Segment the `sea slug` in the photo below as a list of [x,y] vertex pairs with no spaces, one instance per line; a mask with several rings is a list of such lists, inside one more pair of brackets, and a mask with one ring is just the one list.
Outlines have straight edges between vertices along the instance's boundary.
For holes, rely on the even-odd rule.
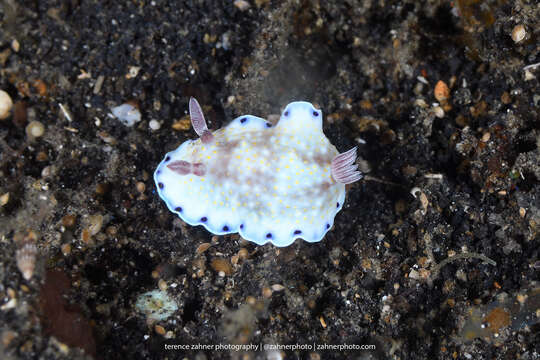
[[322,112],[306,101],[292,102],[285,107],[278,123],[274,125],[262,118],[250,115],[239,116],[225,127],[211,132],[207,127],[202,110],[195,99],[191,98],[189,104],[192,125],[200,139],[186,141],[175,150],[166,154],[154,173],[158,193],[170,210],[190,225],[201,225],[214,234],[220,235],[238,232],[245,239],[261,245],[270,242],[277,246],[288,246],[298,238],[311,242],[319,242],[333,225],[335,215],[340,211],[345,200],[345,185],[360,180],[362,176],[356,164],[356,147],[340,154],[322,132]]

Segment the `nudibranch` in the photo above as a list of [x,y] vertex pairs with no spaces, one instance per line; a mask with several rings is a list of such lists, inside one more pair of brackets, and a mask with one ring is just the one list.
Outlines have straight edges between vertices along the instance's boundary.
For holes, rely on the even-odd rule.
[[269,242],[279,247],[288,246],[298,238],[311,242],[319,242],[333,225],[335,215],[341,210],[345,199],[345,185],[361,179],[362,175],[356,164],[356,147],[340,154],[322,132],[322,112],[308,102],[301,101],[288,104],[282,113],[278,123],[274,125],[262,118],[250,115],[237,117],[225,127],[215,131],[208,130],[201,107],[193,97],[189,102],[189,109],[192,125],[200,139],[186,141],[175,150],[166,154],[154,173],[158,193],[170,210],[190,225],[201,225],[214,234],[221,235],[238,232],[243,238],[261,245]]

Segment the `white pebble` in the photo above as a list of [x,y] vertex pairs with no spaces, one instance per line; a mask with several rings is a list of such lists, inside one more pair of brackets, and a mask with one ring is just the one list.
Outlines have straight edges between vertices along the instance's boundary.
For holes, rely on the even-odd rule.
[[150,129],[155,131],[156,130],[160,129],[161,125],[158,121],[153,119],[153,120],[150,121],[149,124]]
[[133,125],[141,120],[141,115],[139,110],[134,106],[130,104],[126,103],[112,109],[112,114],[117,118],[125,125],[129,127],[133,126]]
[[0,120],[2,120],[8,117],[13,106],[13,103],[11,98],[8,93],[2,90],[0,90]]

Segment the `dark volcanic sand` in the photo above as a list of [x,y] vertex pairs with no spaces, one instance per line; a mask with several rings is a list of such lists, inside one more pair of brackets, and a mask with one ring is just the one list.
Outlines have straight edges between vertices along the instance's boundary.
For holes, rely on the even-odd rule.
[[[242,12],[232,1],[27,1],[1,0],[0,5],[0,86],[15,102],[13,114],[0,122],[0,358],[5,359],[80,359],[91,356],[101,359],[263,359],[284,355],[288,359],[536,359],[540,358],[539,309],[540,141],[540,66],[524,67],[540,62],[540,5],[534,1],[406,1],[248,1],[250,8]],[[259,247],[233,236],[215,237],[200,227],[185,226],[158,198],[151,175],[164,154],[195,135],[186,116],[188,97],[197,97],[213,130],[240,114],[275,115],[291,100],[305,100],[317,104],[325,114],[324,131],[341,152],[358,144],[361,169],[383,182],[363,180],[349,187],[346,203],[323,242],[312,244],[300,241],[287,248]],[[134,306],[141,293],[162,288],[179,307],[167,320],[153,321]],[[304,349],[282,351],[166,350],[164,345],[256,344],[302,345]],[[126,102],[138,104],[143,120],[129,128],[108,115],[111,108]],[[32,280],[26,281],[17,267],[16,252],[30,242],[38,247]],[[327,344],[375,345],[375,350],[322,351],[305,347]],[[25,130],[32,120],[45,125],[45,135],[30,139]],[[448,99],[438,102],[433,93],[439,79],[449,87]],[[517,43],[511,38],[514,27],[524,25],[526,37]],[[148,124],[156,119],[162,127],[153,131]]]

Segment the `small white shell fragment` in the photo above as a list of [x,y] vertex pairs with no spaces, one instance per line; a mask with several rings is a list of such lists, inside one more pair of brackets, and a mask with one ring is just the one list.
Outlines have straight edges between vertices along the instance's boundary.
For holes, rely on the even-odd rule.
[[6,119],[10,114],[10,112],[13,106],[13,102],[11,98],[8,93],[2,90],[0,90],[0,120]]
[[126,126],[130,127],[141,120],[141,115],[139,110],[134,106],[127,103],[122,104],[122,105],[112,108],[112,114],[122,122]]
[[[319,242],[333,226],[335,216],[342,208],[345,198],[345,185],[332,177],[332,161],[339,153],[326,137],[322,129],[322,111],[315,108],[311,103],[301,101],[288,104],[282,113],[278,123],[274,125],[262,118],[250,115],[240,116],[224,127],[211,133],[212,140],[189,140],[166,155],[153,174],[159,195],[166,203],[169,209],[190,225],[202,225],[213,234],[220,235],[238,232],[243,238],[261,245],[269,242],[276,246],[288,246],[298,238],[311,242]],[[200,174],[184,173],[181,167],[187,164],[196,164],[203,169]],[[194,120],[204,122],[201,113]]]
[[149,122],[149,128],[154,131],[160,129],[161,125],[157,120],[153,119]]

